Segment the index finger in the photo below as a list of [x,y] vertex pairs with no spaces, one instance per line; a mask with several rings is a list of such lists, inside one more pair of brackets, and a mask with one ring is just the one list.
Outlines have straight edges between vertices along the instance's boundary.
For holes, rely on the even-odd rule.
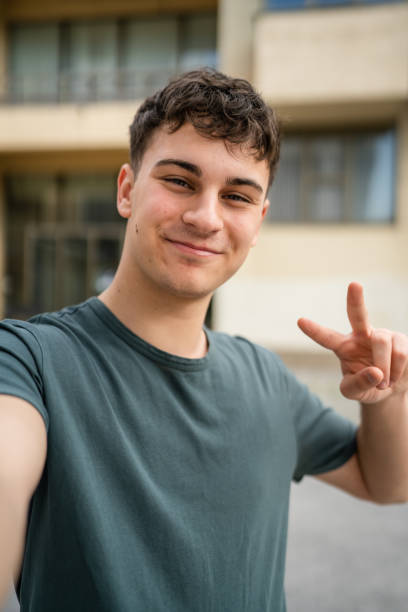
[[370,333],[370,325],[368,319],[368,313],[365,305],[362,286],[360,284],[353,282],[348,286],[347,301],[347,313],[352,328],[355,333],[368,336]]
[[336,351],[344,339],[343,335],[336,331],[323,326],[306,318],[300,318],[297,323],[300,329],[308,336],[317,343],[330,350]]

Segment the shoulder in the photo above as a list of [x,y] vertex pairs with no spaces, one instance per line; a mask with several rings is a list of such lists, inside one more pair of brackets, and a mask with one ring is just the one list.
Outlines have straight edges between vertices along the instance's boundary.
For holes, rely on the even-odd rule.
[[34,325],[27,321],[9,319],[0,320],[0,350],[7,350],[16,347],[20,345],[28,348],[35,352],[40,350],[40,343],[38,337],[38,331]]
[[308,388],[285,364],[275,352],[267,348],[240,336],[231,336],[224,333],[210,331],[209,339],[214,345],[217,356],[217,366],[221,368],[227,368],[226,363],[234,363],[236,368],[241,372],[243,377],[248,377],[251,381],[258,380],[260,384],[269,389],[279,390],[282,398],[286,398],[293,407],[298,407],[319,399]]
[[51,312],[47,312],[36,315],[28,320],[27,324],[41,330],[44,330],[59,326],[62,327],[75,324],[84,317],[92,316],[92,305],[96,298],[89,298],[89,299],[79,304],[67,306],[59,310]]
[[242,336],[233,336],[226,333],[212,330],[206,330],[210,344],[214,344],[216,350],[226,353],[245,356],[248,358],[266,362],[269,364],[273,363],[279,366],[282,365],[282,361],[275,352]]
[[220,332],[210,331],[209,335],[210,347],[212,343],[218,361],[231,362],[235,363],[244,373],[249,373],[264,380],[282,383],[287,371],[285,366],[279,356],[271,350],[253,342],[246,338],[241,336],[233,336]]
[[14,347],[20,345],[25,347],[35,353],[42,351],[44,347],[55,341],[61,341],[61,338],[70,334],[75,329],[79,330],[87,326],[84,320],[92,318],[93,314],[91,307],[92,298],[78,305],[66,307],[58,311],[43,313],[36,315],[27,321],[14,319],[5,319],[0,322],[0,349],[6,349],[10,346]]
[[270,361],[279,361],[278,356],[272,351],[241,336],[233,336],[226,333],[207,329],[206,331],[210,344],[214,346],[217,352],[223,352],[221,353],[247,356],[252,359],[260,359]]

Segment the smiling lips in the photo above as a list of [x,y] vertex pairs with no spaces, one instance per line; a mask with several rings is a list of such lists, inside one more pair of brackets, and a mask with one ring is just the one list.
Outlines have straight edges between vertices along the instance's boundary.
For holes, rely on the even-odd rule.
[[167,238],[165,239],[169,242],[179,250],[187,254],[192,254],[203,257],[208,257],[216,255],[221,255],[222,251],[211,248],[204,245],[198,245],[193,243],[182,241],[174,240]]

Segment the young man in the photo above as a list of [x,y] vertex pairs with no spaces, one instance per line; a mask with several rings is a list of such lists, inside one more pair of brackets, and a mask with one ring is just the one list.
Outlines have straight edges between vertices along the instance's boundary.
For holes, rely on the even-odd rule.
[[255,242],[269,203],[265,197],[279,156],[279,129],[275,116],[246,81],[231,79],[212,70],[186,73],[142,104],[131,127],[131,163],[120,168],[116,208],[128,220],[122,257],[112,285],[101,295],[57,313],[40,315],[29,322],[5,321],[0,328],[0,496],[1,566],[3,592],[13,573],[24,612],[205,612],[280,612],[285,610],[283,583],[290,482],[310,473],[361,498],[387,503],[408,500],[408,339],[404,335],[369,327],[360,285],[351,283],[348,294],[348,313],[352,329],[347,337],[303,319],[298,322],[303,332],[338,355],[344,376],[341,385],[344,395],[362,402],[362,421],[359,429],[327,408],[290,374],[274,354],[241,338],[234,338],[202,328],[211,294],[240,267]]

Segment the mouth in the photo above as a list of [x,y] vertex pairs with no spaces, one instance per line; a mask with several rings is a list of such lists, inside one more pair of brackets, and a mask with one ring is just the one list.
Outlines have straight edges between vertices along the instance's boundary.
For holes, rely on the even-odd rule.
[[178,250],[187,254],[192,254],[201,257],[209,257],[218,255],[222,254],[222,251],[209,247],[205,245],[197,244],[192,243],[183,241],[173,240],[166,238],[166,241],[172,244]]

